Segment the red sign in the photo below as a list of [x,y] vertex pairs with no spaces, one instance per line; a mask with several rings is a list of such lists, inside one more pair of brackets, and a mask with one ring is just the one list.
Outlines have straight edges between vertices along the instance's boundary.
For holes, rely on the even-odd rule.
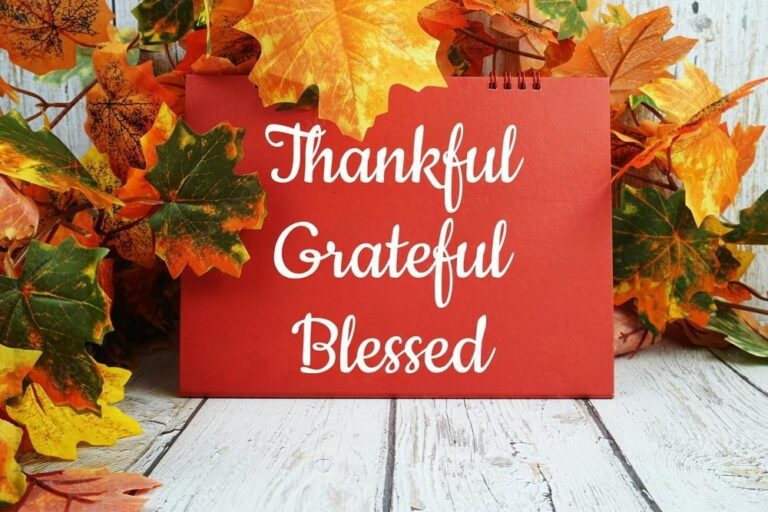
[[246,129],[244,158],[237,172],[258,172],[267,193],[268,215],[262,230],[243,233],[251,257],[238,280],[214,271],[200,278],[188,274],[183,277],[181,343],[181,394],[194,396],[517,397],[611,396],[613,392],[610,151],[607,80],[599,79],[542,79],[542,90],[489,89],[486,78],[449,78],[448,88],[428,88],[418,93],[399,86],[391,90],[389,112],[379,117],[362,142],[341,135],[332,123],[318,122],[315,111],[264,109],[254,88],[245,77],[187,77],[187,122],[198,132],[206,131],[223,119]]

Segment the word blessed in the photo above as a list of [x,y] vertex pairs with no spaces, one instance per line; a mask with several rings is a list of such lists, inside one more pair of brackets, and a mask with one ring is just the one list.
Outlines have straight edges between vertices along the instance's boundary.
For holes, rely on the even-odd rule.
[[465,180],[471,184],[480,182],[509,184],[515,180],[523,166],[524,158],[519,158],[514,169],[510,167],[517,139],[517,129],[515,125],[508,125],[502,137],[498,168],[496,165],[496,148],[492,147],[487,150],[482,167],[476,166],[478,149],[474,146],[468,149],[462,159],[458,156],[464,133],[463,123],[455,123],[448,140],[447,148],[443,151],[433,147],[424,148],[424,126],[420,125],[414,130],[410,166],[406,165],[405,151],[401,148],[379,148],[373,158],[370,148],[348,148],[337,160],[331,147],[321,148],[322,138],[326,132],[317,124],[308,131],[303,131],[298,123],[291,127],[271,123],[265,130],[265,139],[273,148],[285,147],[285,140],[276,139],[274,135],[288,135],[292,137],[293,164],[290,170],[284,175],[278,167],[272,170],[271,177],[277,183],[288,183],[297,179],[301,174],[304,182],[311,183],[316,181],[315,172],[320,167],[322,171],[322,181],[330,183],[340,180],[346,183],[384,183],[387,178],[387,169],[393,165],[393,178],[396,183],[419,183],[425,180],[434,188],[443,192],[445,211],[455,213],[461,204]]
[[[384,341],[371,337],[361,340],[354,355],[350,358],[350,348],[355,332],[356,320],[354,315],[348,315],[344,321],[340,332],[335,323],[327,319],[315,317],[309,312],[305,318],[295,323],[292,328],[292,334],[302,333],[303,343],[301,372],[307,374],[320,374],[328,371],[336,365],[337,360],[340,373],[350,373],[356,369],[364,373],[373,373],[383,369],[384,373],[393,374],[403,369],[407,374],[413,374],[423,366],[430,373],[441,373],[451,369],[459,373],[483,373],[488,367],[496,352],[495,348],[483,359],[483,340],[486,328],[486,315],[481,316],[477,321],[475,336],[458,340],[449,355],[449,342],[443,338],[436,338],[428,342],[417,336],[407,337],[393,336]],[[325,341],[314,340],[314,325],[320,326],[328,332]]]
[[302,264],[302,268],[290,268],[286,262],[284,251],[287,239],[297,230],[306,230],[314,239],[320,232],[313,223],[306,221],[295,222],[284,229],[278,238],[273,254],[274,264],[280,274],[289,279],[301,279],[309,277],[319,270],[323,262],[327,260],[331,263],[333,276],[339,279],[349,276],[360,278],[370,277],[376,279],[384,277],[399,278],[406,274],[417,279],[432,278],[435,304],[440,308],[445,308],[451,300],[455,278],[465,279],[469,277],[483,278],[487,277],[500,278],[506,274],[514,258],[514,251],[505,259],[502,255],[507,234],[507,221],[499,220],[494,227],[490,249],[486,255],[487,244],[483,241],[475,247],[474,256],[470,254],[468,242],[459,243],[454,251],[449,250],[454,230],[454,220],[450,218],[443,222],[435,247],[423,242],[413,244],[400,240],[400,226],[396,224],[392,229],[389,241],[382,243],[363,243],[358,245],[347,255],[337,249],[333,241],[326,242],[324,251],[308,248],[299,252],[298,259]]

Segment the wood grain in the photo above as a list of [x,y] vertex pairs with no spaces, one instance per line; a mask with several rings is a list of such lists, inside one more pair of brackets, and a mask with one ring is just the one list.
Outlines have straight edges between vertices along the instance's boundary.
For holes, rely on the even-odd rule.
[[137,420],[144,430],[143,434],[118,441],[114,447],[95,447],[83,446],[78,449],[79,460],[75,462],[59,462],[39,456],[26,456],[22,460],[25,470],[33,472],[48,471],[73,466],[95,466],[106,465],[113,470],[128,470],[144,472],[175,437],[191,415],[201,403],[200,399],[181,398],[177,396],[178,370],[178,354],[173,351],[164,351],[147,358],[133,376],[128,385],[125,399],[117,404],[122,410]]
[[648,490],[649,494],[662,510],[765,511],[768,494],[768,442],[766,444],[768,404],[765,394],[748,383],[707,350],[684,347],[668,342],[640,352],[633,358],[619,358],[616,367],[616,398],[612,400],[592,400],[597,418],[615,439],[621,452]]
[[571,400],[397,400],[397,441],[395,447],[393,510],[458,511],[476,510],[493,511],[543,510],[547,511],[620,510],[651,510],[641,492],[615,455],[611,443],[594,424],[584,402]]
[[383,509],[388,435],[389,400],[254,400],[220,399],[208,401],[150,474],[166,485],[153,493],[150,508],[164,511],[278,511],[311,510],[370,511]]

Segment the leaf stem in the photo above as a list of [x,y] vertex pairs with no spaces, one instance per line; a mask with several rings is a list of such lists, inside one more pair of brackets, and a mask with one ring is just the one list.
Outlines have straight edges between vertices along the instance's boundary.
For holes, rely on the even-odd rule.
[[15,86],[11,85],[11,87],[14,91],[26,96],[28,96],[36,99],[40,102],[47,105],[47,101],[40,95],[32,91]]
[[52,121],[49,128],[53,129],[69,112],[97,83],[97,79],[95,79],[82,89],[80,93],[67,104]]
[[475,34],[469,30],[463,28],[459,28],[458,31],[475,40],[493,48],[529,58],[542,61],[546,60],[544,57],[533,53],[523,51],[488,40]]
[[760,308],[738,304],[735,304],[718,300],[714,300],[716,305],[725,307],[733,309],[741,310],[755,313],[768,316],[768,310]]
[[745,289],[756,298],[764,301],[768,301],[768,296],[762,294],[755,289],[749,286],[744,283],[737,281],[731,281],[730,284],[736,285],[741,287]]

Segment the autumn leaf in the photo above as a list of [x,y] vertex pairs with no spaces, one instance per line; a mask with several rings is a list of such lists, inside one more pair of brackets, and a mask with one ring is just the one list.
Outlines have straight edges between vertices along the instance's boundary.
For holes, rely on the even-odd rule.
[[611,103],[614,110],[619,110],[629,95],[635,93],[639,87],[659,77],[667,76],[667,68],[685,56],[695,44],[696,40],[680,37],[662,39],[672,27],[670,7],[665,7],[638,16],[622,27],[596,27],[578,44],[571,60],[553,70],[554,76],[593,77],[608,77],[611,85]]
[[[74,66],[61,70],[54,70],[34,78],[36,82],[42,83],[58,87],[63,87],[71,78],[77,78],[80,85],[84,88],[88,86],[95,78],[92,56],[95,48],[78,46],[76,49],[76,61]],[[131,41],[135,37],[136,31],[129,29],[120,29],[116,28],[112,25],[108,25],[108,33],[110,41],[126,43]],[[138,63],[140,51],[139,48],[133,48],[128,52],[127,56],[129,64],[134,65]]]
[[19,100],[18,96],[15,90],[0,76],[0,98],[8,96],[10,100],[14,102],[18,102]]
[[685,76],[679,79],[661,78],[639,89],[666,115],[666,123],[658,127],[658,134],[651,136],[645,143],[646,148],[622,166],[616,176],[620,176],[630,168],[641,168],[649,164],[660,155],[665,158],[671,156],[668,166],[683,182],[686,189],[686,203],[693,213],[697,223],[701,223],[707,216],[720,214],[732,201],[738,190],[741,176],[752,163],[758,127],[750,128],[747,133],[739,127],[733,134],[745,155],[740,156],[739,151],[731,137],[720,125],[720,117],[724,111],[734,106],[754,88],[766,79],[755,80],[726,95],[715,84],[711,82],[703,71],[690,63],[685,62]]
[[82,165],[63,143],[47,127],[34,132],[18,112],[12,111],[0,118],[0,174],[39,185],[60,192],[65,192],[71,189],[79,191],[95,206],[101,208],[108,207],[119,200],[102,190],[98,186]]
[[[252,69],[260,54],[260,47],[257,39],[233,27],[251,10],[252,0],[221,0],[214,3],[209,22],[209,28],[188,33],[180,42],[186,52],[184,58],[177,66],[177,70],[199,74],[246,74]],[[207,47],[210,38],[210,54]]]
[[[486,32],[483,24],[479,22],[470,22],[466,32],[463,31],[457,32],[452,41],[452,48],[459,52],[461,58],[457,62],[455,58],[452,62],[457,63],[456,67],[462,75],[476,76],[482,74],[485,57],[492,55],[494,51],[492,47],[485,43],[481,42],[467,34],[468,32],[485,41],[493,41],[492,36]],[[450,52],[448,56],[450,61]]]
[[[130,168],[124,185],[116,190],[116,195],[127,203],[118,212],[119,218],[135,220],[148,216],[155,207],[161,203],[160,194],[146,179],[146,169]],[[140,140],[141,149],[147,168],[153,168],[157,162],[157,146],[166,142],[170,137],[176,125],[178,117],[168,105],[163,104],[160,109],[152,126]]]
[[632,17],[624,6],[620,4],[609,4],[605,7],[607,12],[600,14],[600,20],[604,26],[615,28],[621,28],[631,23]]
[[177,277],[188,264],[198,276],[215,267],[228,274],[238,276],[242,266],[250,257],[238,236],[241,229],[260,229],[266,213],[264,192],[256,175],[237,175],[232,172],[242,157],[242,139],[244,131],[222,122],[204,135],[194,134],[183,121],[178,121],[168,141],[157,148],[158,163],[147,173],[146,178],[160,194],[164,204],[148,219],[156,240],[155,249],[158,256],[165,261],[172,276]]
[[454,30],[458,28],[465,28],[470,24],[464,16],[461,6],[455,0],[438,0],[422,8],[418,15],[418,21],[422,28],[429,34],[436,38],[442,33],[449,30]]
[[751,167],[754,162],[756,156],[757,144],[765,129],[765,126],[752,125],[744,127],[738,122],[729,136],[738,154],[737,169],[739,176],[743,176]]
[[4,404],[6,400],[22,393],[22,381],[29,373],[42,353],[38,350],[29,350],[17,348],[13,348],[0,345],[0,405]]
[[745,244],[764,245],[768,244],[768,190],[759,197],[751,207],[741,210],[738,224],[729,227],[734,228],[723,236],[724,241],[737,244]]
[[519,56],[521,70],[540,70],[547,66],[546,52],[551,48],[558,48],[560,43],[565,44],[565,41],[559,43],[556,37],[556,31],[542,23],[534,22],[527,17],[515,14],[515,17],[497,15],[492,17],[490,25],[491,29],[516,39],[518,50],[543,57],[539,59],[523,55]]
[[656,334],[660,333],[668,321],[684,317],[700,325],[705,325],[713,307],[712,295],[720,284],[717,275],[721,263],[718,255],[719,235],[697,226],[692,215],[684,203],[684,191],[679,191],[666,198],[655,189],[649,188],[640,190],[625,186],[622,190],[620,207],[613,214],[615,302],[618,305],[637,298],[637,308],[641,319]]
[[[24,475],[15,459],[15,455],[19,447],[22,437],[22,431],[8,422],[0,419],[0,507],[16,503],[25,492],[26,484]],[[0,408],[10,398],[21,394],[23,380],[33,367],[40,355],[41,351],[12,348],[0,345]]]
[[146,45],[167,44],[174,43],[192,29],[196,16],[196,5],[201,2],[192,0],[143,0],[131,11],[138,22],[138,26],[142,39],[142,43]]
[[94,52],[93,61],[98,84],[86,94],[88,115],[85,126],[87,132],[97,148],[108,155],[112,171],[121,179],[125,178],[129,166],[144,168],[145,162],[141,150],[140,139],[151,126],[163,102],[169,103],[173,101],[173,95],[159,84],[153,75],[151,62],[146,62],[138,66],[129,66],[126,55],[127,45],[112,43]]
[[140,219],[132,221],[126,221],[116,218],[105,218],[103,228],[105,233],[103,244],[113,249],[124,259],[135,262],[145,268],[150,268],[155,264],[154,236],[148,221]]
[[16,504],[26,491],[26,478],[15,458],[16,453],[22,440],[22,430],[8,422],[0,419],[0,509],[6,505]]
[[35,512],[100,511],[119,512],[140,512],[148,499],[143,494],[162,484],[154,480],[136,473],[114,473],[105,468],[72,468],[59,471],[28,475],[29,483],[29,490],[24,498],[24,512]]
[[389,88],[398,83],[418,91],[427,86],[445,86],[445,82],[437,66],[435,56],[439,43],[420,28],[417,19],[418,12],[430,2],[425,0],[384,0],[373,3],[367,0],[323,0],[309,4],[302,0],[255,0],[252,11],[235,27],[256,37],[261,44],[262,54],[250,75],[251,81],[259,86],[259,95],[265,105],[288,102],[295,103],[308,86],[317,84],[319,91],[319,118],[334,121],[343,133],[361,140],[378,115],[388,110]]
[[91,46],[108,40],[107,28],[114,16],[109,9],[105,0],[26,0],[0,3],[0,48],[6,49],[12,62],[39,75],[54,69],[66,69],[74,66],[76,61],[76,45]]
[[100,342],[104,334],[112,329],[109,317],[109,300],[97,283],[97,267],[108,251],[104,249],[85,249],[69,237],[57,246],[51,246],[35,240],[31,242],[23,270],[18,280],[0,275],[0,330],[3,334],[2,342],[10,347],[42,350],[42,354],[31,374],[30,379],[40,384],[57,404],[69,404],[78,409],[96,409],[96,401],[101,390],[102,380],[85,348],[84,342]]
[[36,231],[39,221],[39,213],[35,202],[8,184],[4,179],[0,178],[0,239],[3,237],[10,240],[22,239],[31,236]]
[[725,340],[744,351],[755,356],[764,358],[768,357],[768,328],[761,325],[754,316],[744,311],[739,311],[726,307],[719,307],[706,327],[725,336]]
[[587,6],[586,0],[535,0],[535,4],[538,9],[545,14],[561,21],[558,33],[558,38],[562,40],[575,36],[581,36],[588,27],[582,17],[582,11],[586,10]]
[[93,363],[103,380],[103,388],[97,401],[99,408],[96,412],[79,412],[67,405],[57,405],[51,400],[43,387],[33,382],[27,387],[23,396],[20,400],[8,404],[6,408],[9,416],[18,423],[25,426],[34,450],[40,454],[74,461],[77,457],[77,445],[82,442],[95,446],[112,446],[118,439],[142,433],[140,425],[113,404],[125,398],[123,389],[131,374],[129,370]]
[[510,16],[515,13],[518,8],[528,3],[528,0],[463,0],[464,7],[470,10],[478,10],[483,11],[492,16],[495,15],[503,15]]

